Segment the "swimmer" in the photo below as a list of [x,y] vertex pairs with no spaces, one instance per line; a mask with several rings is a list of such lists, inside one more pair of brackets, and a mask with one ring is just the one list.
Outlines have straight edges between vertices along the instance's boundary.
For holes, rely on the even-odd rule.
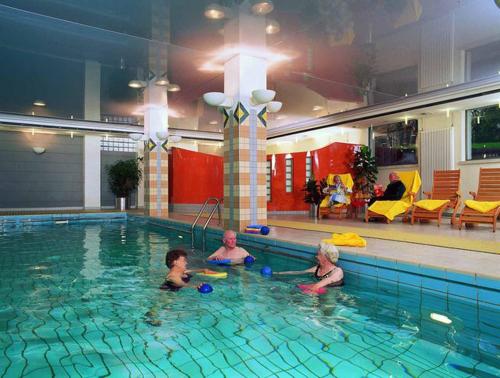
[[166,254],[165,263],[170,270],[167,275],[165,280],[159,289],[173,291],[177,291],[184,287],[199,288],[203,283],[199,284],[198,286],[190,285],[189,282],[192,277],[191,273],[211,273],[212,271],[205,269],[187,270],[187,253],[181,249],[175,249],[170,251]]
[[336,266],[337,260],[338,262],[339,253],[336,247],[332,244],[322,243],[319,244],[316,257],[318,264],[308,269],[300,271],[292,271],[276,272],[273,274],[279,274],[283,275],[288,274],[302,274],[313,273],[314,277],[318,282],[309,286],[308,289],[312,291],[316,291],[321,288],[325,287],[342,286],[344,283],[343,277],[344,277],[343,271],[340,267]]
[[243,264],[244,260],[247,256],[251,256],[246,250],[240,247],[236,246],[237,239],[235,231],[230,230],[225,231],[222,241],[224,245],[207,258],[207,260],[231,260],[231,264]]

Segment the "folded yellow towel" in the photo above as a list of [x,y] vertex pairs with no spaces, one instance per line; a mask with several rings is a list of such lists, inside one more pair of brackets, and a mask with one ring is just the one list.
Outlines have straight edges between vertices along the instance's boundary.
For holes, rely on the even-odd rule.
[[366,247],[366,240],[362,238],[356,233],[343,233],[341,234],[333,233],[331,239],[325,239],[321,241],[331,244],[345,246],[362,247]]
[[421,200],[414,203],[414,205],[418,207],[429,211],[433,211],[437,209],[450,202],[450,200],[437,200],[427,199],[425,200]]
[[466,206],[482,213],[486,213],[500,206],[500,201],[484,201],[466,200],[465,203]]
[[369,210],[378,214],[383,215],[392,221],[394,217],[405,212],[411,205],[409,203],[402,201],[377,201],[368,208]]

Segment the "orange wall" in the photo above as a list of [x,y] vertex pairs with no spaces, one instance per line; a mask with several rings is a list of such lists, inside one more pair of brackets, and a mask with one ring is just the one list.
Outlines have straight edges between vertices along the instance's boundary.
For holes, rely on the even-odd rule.
[[[214,196],[219,198],[223,197],[223,158],[218,156],[176,148],[172,148],[169,163],[169,202],[175,204],[201,204],[209,197]],[[268,211],[297,211],[309,209],[309,205],[303,202],[304,193],[302,189],[305,183],[305,168],[306,152],[291,153],[293,160],[293,192],[285,193],[285,154],[275,154],[275,164],[271,179],[271,200],[268,204]],[[356,145],[344,143],[333,143],[325,147],[311,152],[313,160],[313,170],[316,180],[326,177],[330,173],[343,173],[350,172],[350,165],[353,155],[353,150]],[[273,155],[268,155],[266,160],[271,160]]]
[[176,148],[172,148],[172,152],[169,158],[169,202],[175,204],[203,204],[208,197],[214,197],[221,198],[223,195],[223,157]]

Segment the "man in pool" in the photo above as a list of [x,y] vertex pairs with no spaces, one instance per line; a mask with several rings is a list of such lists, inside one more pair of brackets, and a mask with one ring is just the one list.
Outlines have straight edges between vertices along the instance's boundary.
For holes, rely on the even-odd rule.
[[224,234],[222,240],[224,244],[206,259],[209,260],[223,260],[230,259],[232,264],[242,264],[246,256],[251,256],[246,250],[240,247],[236,246],[237,240],[236,233],[231,230],[227,230]]

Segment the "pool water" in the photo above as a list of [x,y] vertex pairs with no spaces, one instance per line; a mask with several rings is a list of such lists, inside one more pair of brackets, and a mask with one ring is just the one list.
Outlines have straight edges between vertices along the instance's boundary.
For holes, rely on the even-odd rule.
[[[228,279],[203,279],[214,287],[214,293],[203,295],[192,289],[183,289],[177,293],[157,290],[166,273],[164,257],[169,248],[190,244],[188,236],[136,221],[101,224],[46,226],[0,232],[0,377],[94,377],[98,376],[135,377],[169,376],[288,377],[332,376],[345,377],[500,377],[498,307],[479,308],[475,304],[347,274],[345,287],[329,289],[327,294],[320,296],[303,295],[294,285],[309,282],[311,278],[298,276],[263,278],[259,272],[260,266],[269,265],[276,271],[308,268],[311,263],[296,259],[253,251],[258,260],[253,267],[214,268],[229,271]],[[454,321],[449,325],[435,322],[428,316],[433,312],[445,313]],[[191,268],[204,266],[202,252],[193,252],[188,259]]]

